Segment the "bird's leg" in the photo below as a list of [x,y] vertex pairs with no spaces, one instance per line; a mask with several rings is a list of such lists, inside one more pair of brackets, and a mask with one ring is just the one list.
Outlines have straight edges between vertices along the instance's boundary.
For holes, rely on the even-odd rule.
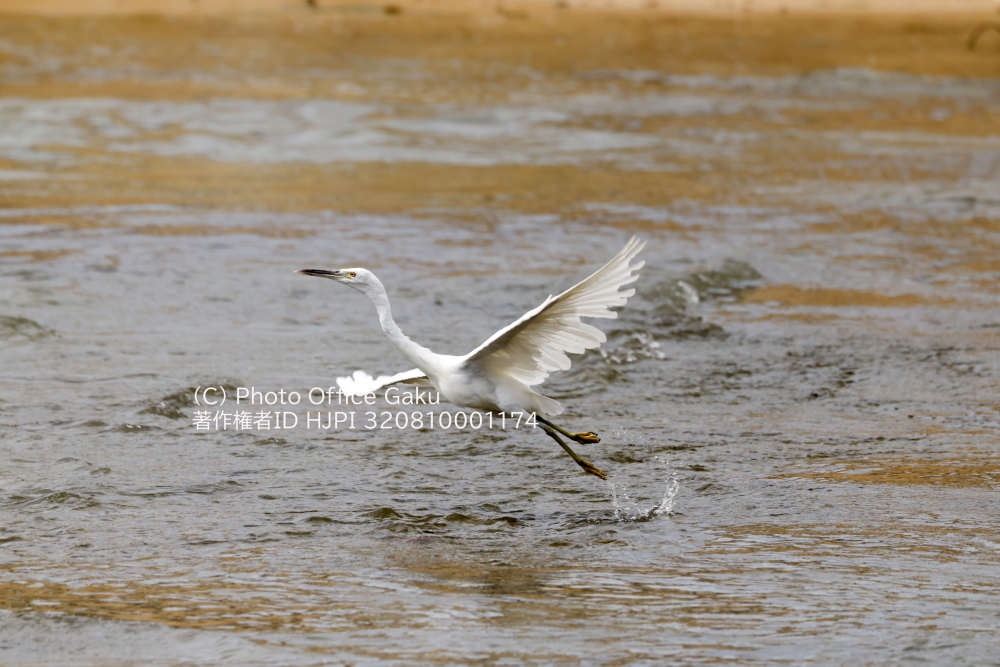
[[555,430],[544,421],[543,422],[543,430],[558,443],[585,472],[597,476],[603,480],[607,479],[605,473],[595,466],[587,461],[581,458],[561,439]]
[[596,433],[592,432],[571,433],[543,418],[536,415],[536,419],[545,425],[555,430],[578,443],[583,444],[599,443],[600,439]]

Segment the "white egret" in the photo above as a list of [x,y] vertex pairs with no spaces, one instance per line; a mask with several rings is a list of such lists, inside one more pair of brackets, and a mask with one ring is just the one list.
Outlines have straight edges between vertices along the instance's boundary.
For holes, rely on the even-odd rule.
[[571,363],[565,353],[581,353],[606,341],[605,333],[595,327],[580,321],[581,317],[617,318],[617,313],[608,308],[624,305],[635,289],[619,289],[635,281],[644,262],[629,263],[646,244],[634,236],[614,258],[590,276],[557,296],[550,296],[540,305],[495,334],[474,350],[463,356],[439,355],[406,337],[393,320],[385,288],[374,274],[363,268],[331,270],[307,269],[296,273],[332,279],[355,289],[373,301],[384,333],[399,351],[417,367],[413,370],[375,379],[363,371],[356,371],[352,377],[338,378],[338,386],[348,395],[362,395],[396,383],[429,383],[453,405],[487,411],[511,413],[517,412],[534,413],[547,434],[556,440],[583,470],[602,479],[607,478],[600,469],[580,457],[560,438],[559,433],[581,444],[600,442],[594,432],[571,433],[545,419],[562,414],[563,408],[558,402],[534,391],[532,387],[542,383],[552,371],[570,369]]

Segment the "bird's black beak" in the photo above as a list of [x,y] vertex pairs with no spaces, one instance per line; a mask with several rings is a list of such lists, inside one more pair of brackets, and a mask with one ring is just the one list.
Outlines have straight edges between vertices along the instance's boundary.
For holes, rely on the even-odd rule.
[[296,273],[311,276],[321,277],[333,279],[338,279],[342,277],[341,271],[335,270],[309,269],[296,271]]

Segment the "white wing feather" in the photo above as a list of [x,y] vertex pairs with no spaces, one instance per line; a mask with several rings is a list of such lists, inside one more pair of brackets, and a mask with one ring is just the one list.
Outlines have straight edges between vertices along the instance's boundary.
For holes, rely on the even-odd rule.
[[594,326],[580,322],[581,317],[617,318],[617,312],[607,309],[624,305],[635,289],[619,290],[639,278],[636,273],[645,263],[641,261],[628,265],[646,244],[633,236],[623,249],[608,263],[589,277],[555,297],[550,296],[540,305],[494,335],[466,357],[465,365],[479,366],[489,373],[503,373],[529,386],[543,382],[552,371],[569,369],[572,363],[565,353],[581,353],[606,341],[606,335]]
[[380,376],[376,379],[366,372],[361,370],[355,371],[351,377],[338,377],[336,381],[339,388],[347,396],[362,396],[387,386],[398,383],[417,384],[429,384],[424,372],[418,369],[414,369],[391,376]]

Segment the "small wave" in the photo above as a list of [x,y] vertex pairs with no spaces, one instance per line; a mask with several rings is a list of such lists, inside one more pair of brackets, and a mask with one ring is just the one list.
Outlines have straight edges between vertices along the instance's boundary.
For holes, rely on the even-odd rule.
[[[174,419],[185,419],[189,416],[182,409],[196,407],[194,396],[198,387],[190,386],[163,397],[139,411],[139,414],[152,414]],[[199,384],[200,387],[211,386],[218,387],[223,390],[229,395],[234,395],[238,387],[244,386],[240,380],[225,378],[220,380],[206,381]]]
[[681,311],[706,301],[717,300],[731,300],[739,297],[742,293],[759,285],[763,277],[754,267],[743,261],[728,258],[717,268],[699,270],[678,276],[664,278],[646,287],[639,286],[636,293],[644,300],[658,306],[669,306]]
[[707,320],[698,310],[704,303],[714,301],[733,301],[762,282],[762,276],[753,266],[739,260],[727,259],[717,268],[704,269],[680,275],[667,275],[663,269],[651,268],[648,283],[638,282],[636,298],[618,312],[615,328],[607,332],[607,341],[600,347],[586,352],[574,361],[571,370],[550,380],[547,386],[550,395],[558,400],[590,394],[622,379],[623,367],[647,361],[662,361],[668,358],[662,342],[696,339],[722,339],[729,335],[720,325]]
[[86,509],[102,504],[90,495],[83,493],[76,493],[69,491],[59,491],[48,489],[38,489],[12,495],[5,501],[0,502],[0,509],[11,510],[20,510],[37,512],[54,509]]
[[133,434],[145,431],[158,430],[162,430],[157,427],[149,425],[124,423],[109,429],[107,429],[103,432],[112,432]]
[[603,359],[612,364],[631,364],[643,359],[655,359],[660,360],[665,359],[666,355],[661,349],[661,345],[649,331],[636,330],[627,332],[623,331],[612,332],[610,339],[614,343],[606,350],[598,347],[597,352]]
[[245,490],[243,486],[232,479],[213,483],[196,484],[180,487],[155,487],[151,489],[135,491],[120,490],[119,495],[147,498],[155,498],[187,495],[185,494],[208,495],[219,493],[226,493],[241,492]]
[[23,317],[19,317],[0,315],[0,338],[23,338],[32,341],[48,337],[58,335],[55,330]]
[[394,533],[413,533],[437,535],[451,534],[455,531],[464,532],[470,529],[491,532],[518,526],[522,523],[517,517],[506,515],[496,515],[465,511],[460,512],[417,514],[397,511],[390,507],[384,507],[360,514],[359,518],[365,523],[379,523],[379,529]]

